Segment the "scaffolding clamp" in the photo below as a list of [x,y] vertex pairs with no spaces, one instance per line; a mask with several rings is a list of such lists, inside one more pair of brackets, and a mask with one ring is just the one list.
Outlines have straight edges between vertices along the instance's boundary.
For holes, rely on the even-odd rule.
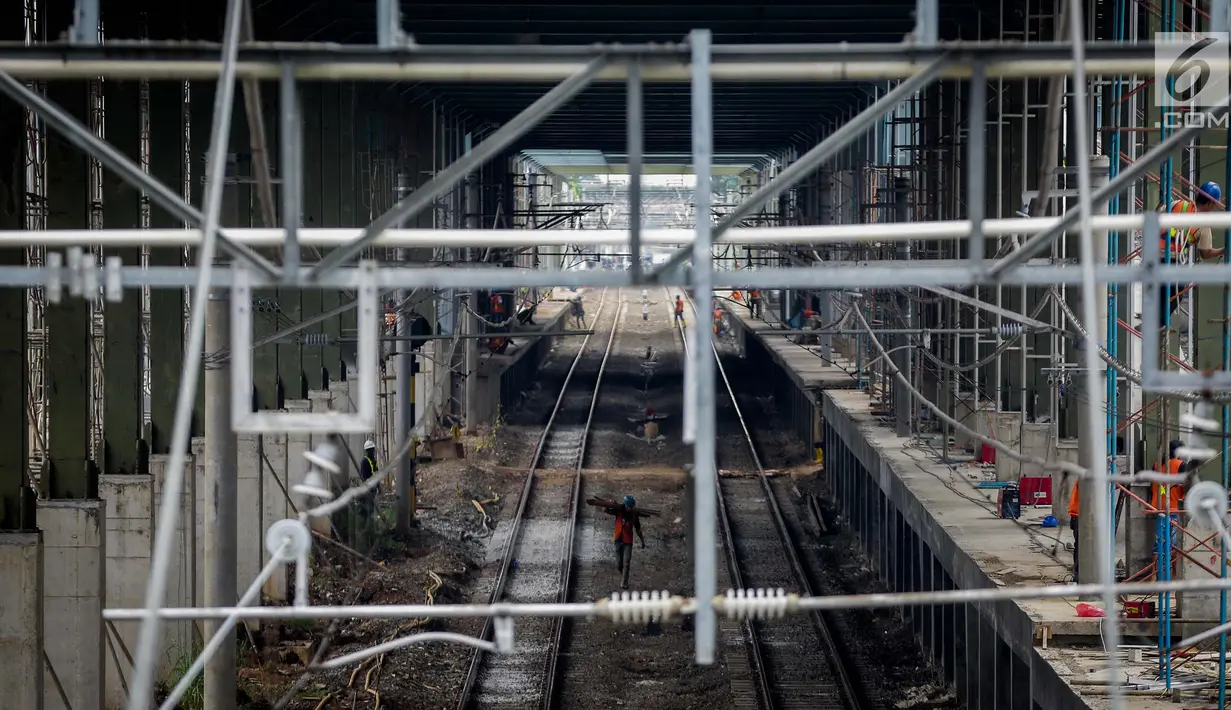
[[99,269],[93,252],[79,247],[70,247],[65,254],[48,251],[45,258],[46,274],[44,289],[48,303],[59,304],[63,298],[65,285],[71,297],[81,297],[91,301],[98,300],[102,295],[109,302],[120,302],[122,298],[122,260],[118,257],[107,257],[103,271],[103,283],[100,288]]

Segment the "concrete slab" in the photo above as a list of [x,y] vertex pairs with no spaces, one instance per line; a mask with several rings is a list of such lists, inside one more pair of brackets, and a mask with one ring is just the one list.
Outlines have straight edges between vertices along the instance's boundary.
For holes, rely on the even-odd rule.
[[[287,434],[263,435],[259,441],[262,458],[262,466],[260,479],[261,511],[261,530],[265,532],[274,522],[296,515],[289,501]],[[276,601],[288,601],[286,568],[283,567],[269,579],[263,592],[268,599]],[[262,568],[269,558],[269,554],[264,545],[262,533],[260,557]],[[297,468],[306,464],[301,453],[293,463]],[[306,411],[307,403],[302,401],[301,406]]]
[[800,389],[806,390],[854,388],[857,384],[855,379],[856,367],[843,356],[834,353],[830,361],[823,360],[820,345],[805,345],[794,343],[789,335],[775,335],[773,326],[760,320],[751,319],[746,308],[732,307],[728,309],[732,325],[746,338],[755,338],[769,352],[775,363],[790,375]]
[[237,468],[237,597],[241,596],[259,574],[262,567],[264,540],[262,487],[261,482],[263,467],[259,434],[241,433],[236,436]]
[[[100,475],[100,496],[106,505],[106,585],[105,606],[112,608],[138,608],[144,605],[146,583],[148,579],[153,546],[154,508],[154,480],[152,475],[122,475]],[[127,657],[135,651],[140,629],[138,624],[117,624],[113,635],[105,628],[107,650],[106,659],[105,700],[108,707],[122,708],[127,701],[126,684],[131,677],[132,669]]]
[[[45,647],[47,656],[57,675],[73,710],[93,709],[102,710],[104,706],[104,629],[102,615],[106,577],[106,504],[100,500],[39,500],[38,520],[44,539],[44,577],[43,592]],[[65,707],[49,671],[44,678],[44,707],[56,710]]]
[[44,697],[43,626],[43,603],[44,551],[41,531],[0,533],[0,570],[4,570],[0,590],[0,696],[7,707],[42,710]]

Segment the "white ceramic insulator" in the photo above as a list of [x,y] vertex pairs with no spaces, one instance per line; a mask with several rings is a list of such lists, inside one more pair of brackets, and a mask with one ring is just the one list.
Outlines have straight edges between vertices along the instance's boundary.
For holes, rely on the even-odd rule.
[[612,622],[628,624],[643,624],[655,621],[665,621],[673,615],[676,603],[669,592],[665,591],[625,591],[613,593],[607,605]]
[[761,620],[783,618],[788,611],[789,595],[781,588],[771,590],[759,589],[728,589],[724,604],[724,610],[729,618],[744,620],[749,619]]

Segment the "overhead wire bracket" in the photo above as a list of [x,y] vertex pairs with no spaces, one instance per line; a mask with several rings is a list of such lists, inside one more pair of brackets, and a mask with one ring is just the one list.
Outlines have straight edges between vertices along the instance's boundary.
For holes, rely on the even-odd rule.
[[253,320],[251,273],[246,265],[237,262],[233,268],[233,282],[231,290],[232,390],[232,414],[234,431],[250,433],[337,433],[364,434],[377,430],[379,374],[378,370],[381,309],[375,261],[360,261],[355,272],[358,308],[357,378],[358,390],[353,413],[334,412],[316,413],[265,411],[254,411],[252,406],[253,374],[252,354]]

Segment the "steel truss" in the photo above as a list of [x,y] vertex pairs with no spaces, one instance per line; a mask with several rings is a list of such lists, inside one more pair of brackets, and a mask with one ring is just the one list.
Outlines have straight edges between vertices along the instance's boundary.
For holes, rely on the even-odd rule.
[[[75,32],[76,43],[0,46],[0,90],[39,117],[30,127],[50,126],[196,230],[43,232],[35,219],[25,232],[0,233],[0,242],[40,249],[69,247],[27,267],[0,267],[0,286],[40,289],[52,300],[67,286],[71,297],[122,299],[125,289],[192,287],[193,303],[204,303],[211,288],[242,295],[250,288],[281,285],[356,290],[369,311],[377,288],[502,288],[568,285],[692,284],[697,302],[709,302],[715,288],[739,287],[739,274],[714,270],[714,243],[780,245],[939,239],[968,240],[970,258],[926,264],[831,263],[815,268],[761,268],[755,277],[762,287],[833,289],[866,287],[1077,284],[1083,288],[1086,322],[1093,322],[1094,290],[1102,283],[1227,283],[1231,267],[1104,265],[1088,247],[1074,263],[1030,263],[1032,253],[1075,224],[1086,247],[1097,230],[1231,225],[1228,214],[1094,217],[1093,210],[1112,195],[1111,185],[1092,195],[1088,145],[1079,150],[1080,205],[1057,219],[990,220],[977,211],[972,220],[744,229],[735,227],[862,134],[868,117],[882,116],[908,95],[939,79],[1069,76],[1083,95],[1085,74],[1153,74],[1155,45],[1083,41],[1076,28],[1068,42],[1009,45],[990,43],[934,44],[931,31],[921,31],[916,45],[712,46],[709,30],[694,31],[685,44],[655,46],[548,47],[412,47],[389,24],[397,15],[381,2],[382,47],[240,44],[242,1],[229,0],[224,44],[216,46],[155,42],[87,42],[88,33]],[[693,233],[639,229],[637,190],[632,190],[632,229],[595,236],[629,248],[635,266],[645,245],[671,243],[685,245],[669,266],[693,260],[690,278],[671,267],[650,274],[500,269],[423,269],[347,263],[368,246],[543,244],[548,237],[573,245],[587,241],[579,234],[394,230],[395,226],[427,207],[594,81],[628,81],[630,180],[639,185],[641,158],[640,86],[645,82],[692,82],[696,223]],[[561,80],[556,88],[360,231],[298,229],[303,188],[298,179],[284,181],[284,229],[221,230],[218,219],[236,80],[278,80],[287,111],[283,126],[293,125],[297,82],[310,80],[523,81]],[[231,625],[243,618],[289,618],[570,615],[627,621],[695,613],[697,662],[714,662],[717,614],[773,616],[809,609],[965,603],[1097,593],[1112,602],[1116,593],[1227,589],[1227,579],[1116,586],[1107,548],[1100,549],[1100,585],[814,598],[732,592],[720,597],[715,585],[714,395],[696,384],[712,380],[708,328],[696,329],[686,385],[685,437],[696,447],[696,598],[684,600],[657,593],[632,594],[593,604],[312,608],[302,593],[291,608],[162,609],[183,481],[191,412],[202,359],[205,307],[192,310],[145,610],[107,610],[104,618],[142,621],[129,708],[148,710],[152,691],[158,633],[164,619],[215,619]],[[716,81],[905,80],[755,192],[717,225],[711,224],[712,126],[711,85]],[[180,186],[166,187],[22,80],[97,79],[218,80],[202,211],[191,207]],[[198,267],[194,270],[96,262],[88,246],[193,246]],[[273,562],[282,563],[306,554],[290,520],[269,535]],[[1030,234],[1028,246],[1001,260],[984,260],[983,237]],[[1105,450],[1089,468],[1052,464],[1104,491],[1110,486]],[[283,130],[284,176],[297,175],[298,134]],[[296,431],[336,431],[337,421],[301,418],[281,424]],[[298,263],[299,246],[333,245],[340,248],[314,263]],[[1093,495],[1093,526],[1109,530],[1108,496]],[[285,258],[279,267],[253,252],[253,245],[283,244]],[[971,187],[986,184],[986,168],[981,150],[968,167]],[[1088,393],[1102,392],[1104,374],[1087,361]],[[374,393],[356,415],[365,427],[378,418]],[[1114,614],[1102,625],[1109,650],[1120,643]],[[1224,506],[1212,505],[1208,523],[1225,537]],[[235,392],[251,390],[250,369],[236,367]],[[247,324],[244,298],[231,298],[232,319]],[[1175,137],[1148,155],[1154,161],[1185,141]],[[236,425],[260,428],[259,413],[243,412]],[[1098,335],[1085,333],[1087,358],[1098,357]],[[1071,2],[1071,27],[1081,28],[1081,3]],[[375,383],[378,368],[364,367],[362,388]],[[219,248],[236,260],[230,266],[213,264]],[[373,325],[360,338],[374,348],[379,334]],[[1087,136],[1088,117],[1079,110],[1077,135]],[[364,485],[334,502],[343,505],[369,489]],[[1121,707],[1120,688],[1110,686],[1113,707]],[[1224,372],[1206,384],[1231,385]]]

